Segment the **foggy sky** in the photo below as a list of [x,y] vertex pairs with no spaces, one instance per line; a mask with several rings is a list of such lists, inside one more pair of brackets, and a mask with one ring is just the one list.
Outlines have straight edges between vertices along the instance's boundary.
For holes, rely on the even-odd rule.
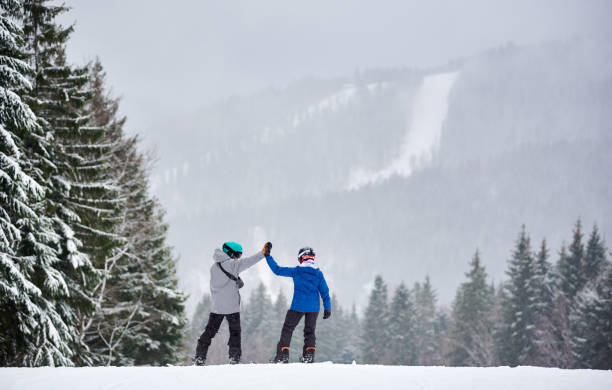
[[[184,126],[201,123],[193,118],[207,105],[233,95],[250,94],[270,86],[281,87],[304,77],[351,77],[356,69],[400,67],[434,67],[511,42],[517,45],[526,46],[581,37],[601,38],[612,33],[607,19],[612,9],[612,2],[604,0],[514,0],[492,1],[488,0],[368,1],[351,0],[269,1],[248,1],[66,0],[73,10],[62,19],[67,23],[76,22],[76,30],[68,45],[69,59],[80,64],[99,55],[108,74],[108,80],[115,94],[123,97],[121,109],[128,118],[126,130],[159,140]],[[199,265],[202,255],[210,250],[212,233],[203,228],[212,224],[219,233],[231,234],[214,225],[215,218],[196,214],[192,225],[182,220],[171,223],[169,239],[181,259],[179,269],[185,274],[196,275],[193,285],[201,285],[196,272],[207,271]],[[174,158],[190,160],[196,183],[207,185],[176,187],[178,203],[192,205],[184,199],[203,188],[204,198],[215,195],[214,184],[207,182],[216,172],[195,172],[198,160],[205,154],[207,145],[220,145],[204,137],[184,142],[193,150],[180,150],[181,143],[166,142],[156,145],[161,167]],[[171,217],[180,208],[159,193]],[[255,220],[243,225],[251,228],[265,221]],[[241,233],[232,225],[226,224],[232,235]],[[456,288],[448,283],[445,298]],[[229,210],[218,210],[223,221]],[[222,129],[230,129],[231,125],[215,124]],[[244,140],[247,128],[237,134]],[[247,221],[256,214],[248,213],[243,218]],[[199,292],[193,288],[189,291],[199,298]],[[516,101],[510,101],[509,106],[516,107]],[[363,161],[353,161],[357,168]],[[242,221],[238,215],[229,219]],[[478,107],[469,113],[479,114]],[[226,150],[215,150],[220,153],[230,153]],[[469,241],[470,248],[477,244]]]
[[320,77],[349,76],[357,69],[402,66],[421,67],[434,66],[508,42],[525,45],[580,36],[599,36],[610,33],[608,18],[612,5],[606,0],[514,0],[492,1],[487,0],[369,1],[350,0],[268,1],[219,1],[105,0],[66,0],[73,10],[61,19],[66,23],[76,22],[76,30],[69,43],[69,56],[72,61],[81,63],[96,56],[100,56],[116,94],[123,96],[122,110],[128,117],[128,129],[143,134],[182,115],[189,114],[214,101],[236,94],[247,94],[268,86],[281,86],[308,75]]

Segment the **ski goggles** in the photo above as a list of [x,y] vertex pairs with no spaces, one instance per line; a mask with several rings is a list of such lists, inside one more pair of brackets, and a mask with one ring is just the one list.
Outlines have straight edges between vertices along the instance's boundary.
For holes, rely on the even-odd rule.
[[305,255],[299,258],[300,262],[302,262],[312,260],[314,261],[315,257],[314,255]]

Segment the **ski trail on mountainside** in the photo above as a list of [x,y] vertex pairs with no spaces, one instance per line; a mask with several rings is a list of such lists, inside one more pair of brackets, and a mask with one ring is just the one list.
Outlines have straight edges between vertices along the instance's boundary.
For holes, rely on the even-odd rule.
[[406,177],[411,175],[414,171],[430,161],[439,146],[442,128],[448,111],[448,100],[451,89],[459,75],[459,71],[439,74],[425,77],[421,86],[416,94],[412,111],[412,117],[401,145],[399,155],[386,166],[378,171],[373,171],[361,168],[354,170],[350,175],[347,187],[348,190],[356,190],[368,184],[378,184],[394,176]]

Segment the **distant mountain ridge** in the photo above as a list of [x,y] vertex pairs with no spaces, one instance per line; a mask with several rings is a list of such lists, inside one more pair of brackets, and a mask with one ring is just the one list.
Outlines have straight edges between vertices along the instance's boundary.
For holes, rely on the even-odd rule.
[[[235,97],[219,103],[179,124],[175,136],[159,145],[161,159],[153,180],[153,188],[169,211],[171,238],[181,256],[180,271],[187,288],[196,294],[207,288],[208,256],[223,240],[240,240],[254,250],[259,241],[272,239],[281,263],[293,264],[298,247],[309,244],[317,249],[322,265],[341,301],[362,303],[368,285],[378,271],[392,282],[421,280],[429,273],[442,301],[449,303],[477,246],[481,249],[483,261],[494,280],[501,280],[510,249],[522,222],[537,241],[546,236],[555,252],[563,239],[568,239],[573,221],[580,216],[587,226],[597,221],[604,237],[612,231],[612,152],[612,88],[612,45],[597,41],[579,40],[528,47],[505,46],[435,70],[373,70],[343,79],[326,80],[304,79],[282,89],[269,89],[249,97]],[[443,101],[447,105],[438,135],[431,134],[426,121],[419,129],[434,147],[424,154],[405,154],[415,142],[414,116],[428,79],[445,75],[455,75]],[[287,287],[260,268],[247,279],[260,277],[273,287]],[[397,167],[398,156],[407,156],[409,170]],[[351,187],[355,172],[365,173],[365,180]]]

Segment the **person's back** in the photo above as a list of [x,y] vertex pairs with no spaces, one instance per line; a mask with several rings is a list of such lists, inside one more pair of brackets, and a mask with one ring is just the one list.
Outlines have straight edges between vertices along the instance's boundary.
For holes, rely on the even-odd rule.
[[316,348],[315,330],[317,317],[320,310],[320,296],[324,305],[324,320],[331,316],[331,303],[328,286],[322,272],[315,263],[315,251],[308,247],[304,247],[298,253],[299,266],[293,267],[280,267],[271,256],[266,256],[266,260],[273,273],[280,276],[292,277],[294,284],[294,291],[291,306],[286,315],[277,349],[276,355],[273,361],[287,363],[289,358],[289,347],[292,334],[302,317],[305,317],[304,336],[304,344],[302,362],[313,362]]
[[269,253],[270,242],[266,244],[263,250],[250,257],[242,258],[242,246],[235,242],[227,242],[223,244],[223,249],[215,249],[213,256],[213,264],[210,269],[211,310],[206,328],[198,340],[194,361],[196,365],[205,365],[208,349],[224,318],[227,318],[230,334],[230,338],[228,342],[230,363],[239,363],[241,356],[240,296],[239,290],[240,286],[239,274],[256,263],[264,257],[264,253]]
[[220,249],[216,248],[213,254],[213,263],[210,270],[211,312],[219,314],[228,314],[235,313],[240,311],[240,295],[239,290],[234,280],[230,279],[225,272],[236,276],[265,257],[260,251],[253,256],[245,258],[234,259]]
[[294,285],[294,292],[291,309],[300,312],[320,312],[320,295],[324,299],[329,295],[329,291],[326,285],[324,276],[322,272],[314,262],[305,262],[294,268],[296,269],[293,277]]

